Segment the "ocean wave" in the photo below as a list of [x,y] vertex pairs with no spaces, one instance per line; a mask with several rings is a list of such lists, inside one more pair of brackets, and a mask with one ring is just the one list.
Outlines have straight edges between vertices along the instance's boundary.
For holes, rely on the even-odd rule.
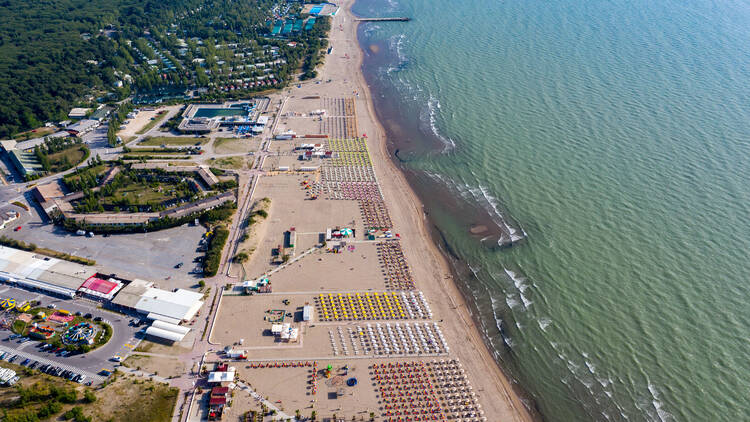
[[652,398],[651,402],[653,406],[660,421],[665,422],[674,420],[673,416],[669,412],[665,410],[662,401],[660,400],[659,393],[655,386],[650,382],[647,383],[647,388]]
[[489,192],[489,189],[481,184],[475,187],[465,183],[460,183],[450,178],[434,172],[424,172],[430,177],[458,193],[461,198],[472,204],[477,204],[483,208],[489,215],[492,220],[502,231],[502,235],[497,244],[501,246],[507,241],[516,242],[525,238],[528,236],[521,226],[514,222],[519,228],[514,228],[500,210],[500,201]]
[[546,332],[547,328],[552,324],[552,320],[548,318],[539,318],[541,319],[537,320],[539,326],[542,330]]
[[[584,387],[588,398],[593,399],[593,403],[585,400],[581,401],[588,412],[593,415],[600,415],[606,419],[612,418],[612,410],[616,408],[618,420],[629,420],[627,413],[617,400],[613,392],[615,381],[609,376],[600,374],[595,362],[586,351],[580,353],[580,357],[574,357],[579,354],[566,352],[561,344],[551,341],[550,343],[560,361],[564,364],[568,371],[568,375],[564,376],[560,381],[574,391]],[[644,413],[649,414],[642,406],[636,403],[637,407]],[[618,384],[623,385],[626,384],[618,377]],[[602,409],[608,409],[605,413]]]
[[432,134],[442,142],[444,146],[441,153],[446,153],[456,148],[456,143],[451,137],[445,136],[438,131],[437,123],[438,109],[440,111],[441,105],[438,99],[431,95],[427,102],[428,117],[428,121]]

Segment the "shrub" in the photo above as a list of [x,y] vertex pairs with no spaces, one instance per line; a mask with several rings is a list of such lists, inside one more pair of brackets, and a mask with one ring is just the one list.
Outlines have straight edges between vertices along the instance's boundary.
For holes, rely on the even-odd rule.
[[63,418],[66,420],[74,420],[74,422],[90,422],[91,418],[85,416],[81,407],[80,406],[76,406],[71,409],[63,414]]
[[77,391],[73,389],[69,389],[71,390],[65,390],[58,393],[58,397],[57,397],[60,402],[68,404],[71,404],[76,402],[78,398]]
[[214,231],[214,233],[210,240],[209,245],[203,264],[204,274],[209,277],[216,275],[218,271],[220,263],[222,251],[229,236],[229,230],[222,226],[218,226]]
[[87,403],[91,403],[95,402],[97,398],[93,391],[89,390],[86,390],[84,393],[84,402]]
[[62,404],[56,401],[50,401],[38,410],[37,415],[40,418],[46,418],[54,415],[58,413],[62,408]]

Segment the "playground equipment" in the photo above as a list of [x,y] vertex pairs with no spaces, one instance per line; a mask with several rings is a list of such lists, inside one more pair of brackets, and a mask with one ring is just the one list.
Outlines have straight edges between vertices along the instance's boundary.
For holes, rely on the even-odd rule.
[[270,309],[265,312],[270,315],[267,316],[267,321],[273,323],[283,322],[286,314],[286,311],[283,309]]
[[82,322],[71,327],[66,330],[63,336],[63,343],[68,344],[92,344],[95,330],[93,324]]
[[12,298],[7,298],[5,299],[1,299],[0,302],[0,307],[7,310],[12,310],[16,305],[16,300]]

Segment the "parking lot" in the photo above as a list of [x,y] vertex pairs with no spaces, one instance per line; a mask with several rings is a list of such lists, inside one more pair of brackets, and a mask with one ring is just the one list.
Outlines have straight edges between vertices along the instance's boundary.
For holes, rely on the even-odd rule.
[[51,365],[85,375],[95,383],[104,380],[102,376],[98,375],[102,369],[111,370],[118,364],[112,360],[112,356],[119,355],[124,358],[136,347],[140,340],[137,336],[140,329],[130,323],[132,318],[97,308],[96,303],[83,299],[66,300],[55,298],[39,293],[11,287],[7,285],[0,284],[0,298],[14,298],[19,303],[29,300],[39,300],[43,306],[53,305],[58,309],[64,309],[73,313],[91,314],[93,318],[100,317],[112,327],[113,333],[108,343],[86,354],[64,356],[39,349],[37,341],[19,342],[20,338],[11,339],[12,332],[8,330],[0,330],[0,353],[9,353],[3,359],[8,360],[11,356],[16,355],[15,363],[19,364],[26,359],[37,362],[41,365]]
[[[203,257],[203,252],[196,252],[205,229],[201,226],[187,225],[149,233],[127,234],[113,234],[107,237],[100,235],[92,237],[81,236],[68,232],[41,218],[37,209],[33,207],[30,212],[21,211],[21,217],[7,226],[0,234],[15,239],[94,260],[97,262],[96,269],[107,274],[116,274],[120,277],[128,279],[139,278],[155,282],[160,287],[166,289],[193,287],[200,278],[200,274],[191,273],[196,269],[197,264],[193,262],[197,257]],[[2,207],[1,212],[7,209],[18,210],[17,206]],[[184,263],[180,268],[175,268],[179,263]],[[20,226],[21,230],[14,230]]]

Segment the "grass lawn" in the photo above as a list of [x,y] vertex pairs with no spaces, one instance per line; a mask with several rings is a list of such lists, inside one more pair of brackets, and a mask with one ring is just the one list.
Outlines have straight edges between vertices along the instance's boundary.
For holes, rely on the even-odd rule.
[[53,173],[66,170],[66,169],[76,165],[83,161],[87,156],[86,150],[84,149],[82,145],[75,145],[64,150],[48,155],[48,158],[50,162],[50,172]]
[[209,138],[203,137],[149,137],[140,142],[138,145],[147,146],[176,145],[185,146],[202,145],[208,142]]
[[245,161],[243,157],[224,157],[226,158],[221,158],[213,160],[210,164],[214,167],[220,168],[241,169],[245,166]]
[[151,120],[142,128],[138,131],[135,133],[139,135],[146,133],[158,124],[166,117],[167,113],[165,110],[163,113],[159,114],[152,119],[154,120]]
[[174,187],[170,185],[161,183],[156,187],[146,186],[138,184],[132,184],[117,190],[113,196],[101,198],[102,205],[113,205],[117,203],[122,199],[127,197],[133,205],[144,205],[155,202],[159,203],[175,198],[170,192]]

